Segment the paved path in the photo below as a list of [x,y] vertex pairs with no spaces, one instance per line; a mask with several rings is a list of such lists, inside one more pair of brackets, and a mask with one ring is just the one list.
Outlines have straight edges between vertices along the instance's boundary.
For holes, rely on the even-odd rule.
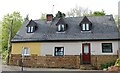
[[[3,72],[1,73],[22,73],[20,72],[25,73],[38,73],[36,72],[40,73],[120,73],[120,72],[111,72],[99,70],[87,70],[73,69],[64,69],[50,68],[28,68],[24,67],[24,72],[21,71],[21,67],[16,66],[12,66],[2,65],[2,70]],[[40,71],[41,71],[42,72],[40,72]]]
[[[83,71],[85,70],[75,69],[65,69],[51,68],[33,68],[23,67],[23,70],[26,71]],[[22,67],[16,66],[14,66],[2,65],[2,71],[21,71],[22,69]],[[95,71],[97,70],[93,70],[91,71]],[[87,71],[86,69],[85,71]]]

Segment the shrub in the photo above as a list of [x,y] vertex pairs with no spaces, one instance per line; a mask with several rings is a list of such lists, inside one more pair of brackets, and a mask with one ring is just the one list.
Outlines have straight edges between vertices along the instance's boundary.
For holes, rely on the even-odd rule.
[[111,62],[108,62],[100,65],[100,69],[108,68],[109,67],[115,64],[115,61]]
[[118,58],[115,63],[115,66],[120,66],[120,60]]

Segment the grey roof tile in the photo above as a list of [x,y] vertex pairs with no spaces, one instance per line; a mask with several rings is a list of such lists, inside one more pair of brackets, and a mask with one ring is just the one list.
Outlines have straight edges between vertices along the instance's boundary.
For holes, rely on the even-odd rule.
[[63,19],[66,24],[68,24],[68,27],[66,31],[64,32],[66,33],[59,33],[56,31],[57,29],[56,23],[60,20],[58,19],[53,20],[52,24],[48,24],[47,25],[46,20],[35,20],[33,21],[37,23],[38,29],[33,33],[26,33],[27,29],[26,25],[27,25],[29,21],[25,21],[21,28],[20,29],[16,34],[14,38],[12,40],[13,42],[18,41],[39,41],[56,40],[99,40],[104,39],[102,40],[107,39],[118,39],[118,31],[117,27],[115,23],[112,15],[108,15],[104,16],[87,16],[87,17],[92,23],[92,28],[91,32],[81,32],[80,26],[79,25],[82,20],[85,17],[68,17]]

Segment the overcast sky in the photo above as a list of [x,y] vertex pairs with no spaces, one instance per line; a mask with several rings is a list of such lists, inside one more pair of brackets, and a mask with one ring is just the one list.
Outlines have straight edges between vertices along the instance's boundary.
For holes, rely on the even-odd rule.
[[54,4],[54,14],[58,12],[56,11],[60,11],[65,13],[76,6],[80,6],[84,8],[88,8],[89,10],[96,11],[101,11],[103,9],[107,14],[111,14],[116,15],[118,12],[118,3],[120,0],[0,0],[0,21],[3,17],[3,16],[7,14],[8,13],[12,13],[14,11],[19,11],[24,18],[28,13],[31,20],[32,19],[39,19],[42,12],[43,13],[52,13],[53,6]]

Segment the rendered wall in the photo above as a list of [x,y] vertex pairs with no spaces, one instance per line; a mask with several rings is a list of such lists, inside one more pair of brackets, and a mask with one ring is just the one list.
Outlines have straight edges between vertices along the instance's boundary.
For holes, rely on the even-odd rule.
[[22,54],[22,51],[23,47],[28,47],[30,50],[30,55],[33,54],[41,55],[40,54],[40,45],[41,47],[40,43],[35,42],[31,43],[30,42],[26,43],[12,43],[12,49],[11,54]]
[[[64,47],[64,55],[80,55],[81,52],[82,54],[82,43],[90,43],[91,55],[117,55],[118,45],[118,41],[94,41],[86,42],[88,41],[84,42],[55,42],[41,43],[41,52],[40,50],[41,55],[40,53],[41,56],[50,55],[54,56],[54,48],[57,47]],[[113,53],[102,53],[102,43],[112,43],[112,45]]]

